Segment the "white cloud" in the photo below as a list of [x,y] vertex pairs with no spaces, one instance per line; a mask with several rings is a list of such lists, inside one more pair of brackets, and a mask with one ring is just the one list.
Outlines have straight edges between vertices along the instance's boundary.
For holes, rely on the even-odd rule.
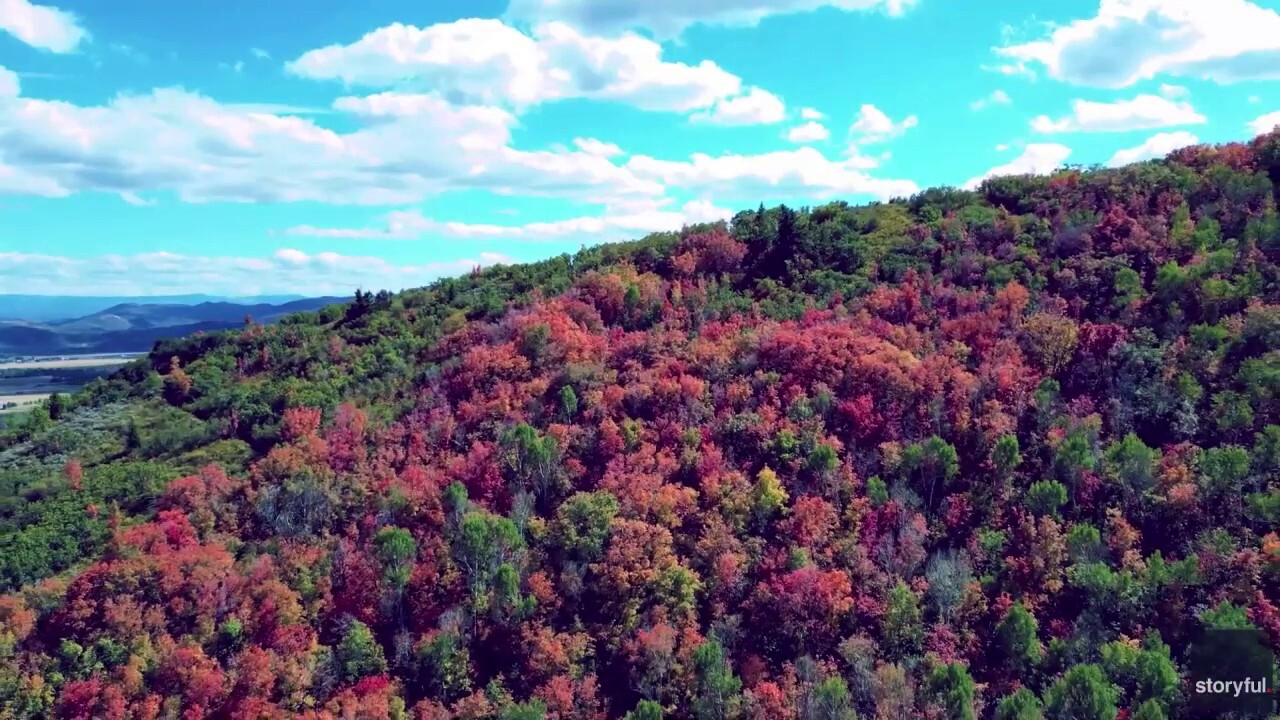
[[988,96],[975,101],[970,104],[970,108],[975,111],[983,109],[987,107],[998,105],[1007,105],[1011,104],[1011,98],[1002,90],[995,90]]
[[146,207],[156,205],[157,201],[153,199],[145,199],[134,193],[130,192],[120,193],[120,198],[128,204],[139,207]]
[[710,110],[694,114],[690,119],[696,122],[731,126],[742,125],[775,124],[785,119],[786,115],[785,105],[778,97],[757,87],[751,87],[746,94],[738,97],[718,100]]
[[18,194],[31,195],[50,198],[59,198],[71,195],[68,190],[49,178],[36,175],[23,168],[10,165],[0,162],[0,195],[7,194]]
[[1275,111],[1261,116],[1250,122],[1249,126],[1255,135],[1259,135],[1271,132],[1275,128],[1280,125],[1280,111]]
[[963,185],[964,189],[975,189],[985,180],[993,177],[1013,175],[1048,174],[1059,168],[1071,153],[1070,148],[1059,144],[1028,144],[1020,155],[1012,161],[996,167],[981,175],[971,179]]
[[534,241],[579,239],[583,241],[600,242],[634,239],[649,233],[679,230],[686,225],[730,219],[735,211],[717,207],[709,201],[697,200],[686,203],[679,210],[665,209],[666,202],[649,202],[605,208],[603,214],[549,222],[538,222],[519,225],[497,225],[441,221],[426,217],[416,211],[397,211],[384,215],[379,226],[356,228],[321,228],[304,225],[284,230],[285,235],[330,238],[400,240],[416,239],[425,236],[437,236],[455,239],[517,239]]
[[398,265],[379,258],[342,255],[330,252],[309,254],[293,249],[282,249],[267,257],[194,256],[166,252],[74,258],[52,255],[0,252],[0,284],[9,292],[37,294],[136,295],[182,294],[197,286],[204,292],[226,295],[253,295],[271,293],[296,293],[310,295],[349,295],[355,288],[399,290],[422,286],[441,277],[461,275],[475,267],[511,262],[511,258],[495,253],[477,253],[474,257],[413,265]]
[[265,50],[260,48],[255,47],[250,49],[251,55],[255,58],[265,60],[271,59],[271,55]]
[[1010,146],[1007,144],[999,144],[994,148],[998,152],[1003,152],[1009,149]]
[[1105,163],[1109,167],[1115,167],[1157,158],[1161,158],[1178,149],[1196,144],[1200,141],[1194,134],[1184,131],[1160,133],[1154,135],[1138,146],[1118,151]]
[[1260,97],[1256,95],[1252,95],[1248,97],[1248,102],[1251,104],[1256,104],[1260,102]]
[[564,91],[565,95],[623,102],[645,110],[684,112],[706,108],[738,95],[742,87],[741,80],[712,62],[704,60],[696,66],[662,60],[662,46],[640,36],[628,34],[615,38],[588,37],[563,23],[551,23],[534,30],[540,46],[549,56],[548,77],[566,76],[571,87]]
[[18,75],[4,67],[0,65],[0,102],[4,99],[17,97],[20,93],[21,83]]
[[640,178],[646,178],[676,188],[710,194],[724,201],[756,202],[768,197],[802,197],[827,198],[839,195],[860,195],[883,199],[910,196],[920,189],[910,180],[878,179],[863,172],[876,162],[856,155],[842,162],[831,161],[813,148],[805,147],[794,150],[751,155],[727,154],[715,157],[699,153],[692,156],[688,162],[659,160],[648,156],[633,156],[625,167]]
[[0,0],[0,30],[4,30],[30,46],[58,53],[67,53],[72,51],[89,36],[79,23],[79,19],[73,14],[55,7],[34,4],[26,0]]
[[787,132],[787,139],[794,143],[805,143],[816,142],[828,139],[830,134],[826,127],[817,122],[812,121],[792,128]]
[[984,65],[980,66],[982,70],[990,72],[996,72],[1011,77],[1024,77],[1033,81],[1037,79],[1036,73],[1022,63],[1002,63],[994,65]]
[[1162,84],[1159,88],[1159,94],[1169,99],[1174,100],[1189,97],[1190,93],[1188,89],[1181,86],[1169,84]]
[[0,115],[0,143],[5,149],[0,174],[0,191],[58,196],[79,192],[142,193],[172,192],[187,202],[320,202],[379,205],[412,203],[449,189],[477,189],[501,192],[516,188],[530,196],[589,197],[660,196],[664,189],[601,156],[581,151],[525,151],[511,147],[510,130],[517,120],[506,109],[478,106],[456,107],[434,95],[384,94],[337,99],[335,109],[356,115],[363,125],[347,132],[332,131],[307,118],[229,106],[181,89],[159,89],[145,95],[121,95],[100,106],[79,106],[65,102],[10,97]]
[[1280,78],[1280,13],[1245,0],[1100,0],[1096,16],[1053,28],[1046,38],[995,48],[997,54],[1012,61],[1011,67],[1026,71],[1030,65],[1042,66],[1052,78],[1079,85],[1119,88],[1161,75],[1201,78],[1222,82]]
[[695,65],[663,60],[662,45],[632,33],[606,38],[585,35],[570,25],[556,21],[537,25],[527,34],[495,19],[467,19],[420,28],[397,23],[370,32],[351,44],[314,49],[285,65],[295,76],[416,93],[435,90],[454,103],[504,105],[519,110],[542,103],[574,98],[615,101],[650,111],[677,112],[709,111],[708,119],[733,123],[778,122],[785,111],[779,99],[755,87],[745,92],[741,79],[707,60]]
[[591,32],[610,33],[628,29],[644,28],[660,39],[672,39],[679,36],[685,29],[696,24],[751,28],[769,16],[810,12],[824,7],[848,11],[882,10],[891,16],[900,16],[918,0],[649,0],[642,2],[627,0],[512,0],[506,15],[518,22],[563,21]]
[[107,47],[111,51],[138,64],[145,64],[150,62],[150,57],[144,52],[128,44],[122,43],[110,43]]
[[540,101],[552,91],[543,71],[545,57],[536,40],[495,19],[465,19],[421,28],[397,23],[374,30],[349,45],[336,44],[309,51],[285,65],[288,72],[311,79],[340,80],[349,85],[391,87],[406,83],[439,87],[448,95],[486,102],[509,101],[516,104],[530,104]]
[[[19,83],[6,74],[0,81],[0,193],[58,197],[99,191],[133,204],[170,201],[268,203],[311,202],[389,207],[411,205],[445,192],[475,190],[506,196],[564,199],[614,207],[611,217],[671,218],[679,211],[663,203],[669,189],[682,197],[715,197],[717,202],[758,202],[762,196],[866,196],[881,198],[913,194],[914,182],[870,176],[880,160],[855,152],[833,161],[810,149],[752,155],[633,157],[614,144],[587,137],[576,138],[572,146],[533,150],[514,147],[512,134],[519,121],[515,107],[453,102],[441,93],[400,85],[384,92],[349,94],[332,101],[334,120],[286,106],[225,104],[181,88],[159,88],[145,94],[122,94],[96,105],[24,97]],[[659,45],[634,35],[614,40],[583,38],[570,28],[560,30],[602,52],[586,52],[590,62],[609,71],[590,83],[585,75],[572,80],[593,96],[625,95],[632,103],[681,108],[736,97],[742,90],[731,75],[734,93],[697,89],[668,67],[631,66],[610,54],[628,61],[644,56],[661,66]],[[868,142],[889,137],[914,124],[914,117],[897,122],[870,110],[861,114],[856,140]],[[458,46],[459,52],[481,52],[474,46]]]
[[280,103],[224,103],[220,106],[234,112],[279,115],[331,115],[337,113],[333,107],[317,107],[299,106]]
[[1161,128],[1170,126],[1200,124],[1207,120],[1187,102],[1175,102],[1157,95],[1140,95],[1130,100],[1122,100],[1108,103],[1080,100],[1073,101],[1071,115],[1055,120],[1043,115],[1032,120],[1031,127],[1041,133],[1084,132],[1114,132]]
[[856,145],[871,144],[885,141],[899,136],[909,129],[916,126],[918,122],[916,116],[912,115],[896,123],[882,111],[872,104],[863,104],[860,109],[858,114],[849,130],[851,142]]
[[801,118],[805,120],[815,121],[824,119],[826,116],[818,110],[811,108],[803,108],[801,111]]
[[574,138],[574,144],[578,149],[590,155],[607,158],[615,157],[626,153],[616,144],[605,142],[592,138]]

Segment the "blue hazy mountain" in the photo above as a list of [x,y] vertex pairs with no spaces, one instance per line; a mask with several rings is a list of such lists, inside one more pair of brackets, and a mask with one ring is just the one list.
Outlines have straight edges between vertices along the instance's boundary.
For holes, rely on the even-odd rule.
[[[85,315],[43,320],[21,316],[0,320],[0,356],[51,355],[148,351],[158,339],[186,336],[197,331],[210,332],[240,327],[247,315],[259,323],[270,324],[288,315],[317,310],[325,306],[347,302],[345,297],[289,299],[285,302],[247,302],[258,298],[187,303],[177,302],[155,302],[166,298],[115,298],[107,306]],[[20,296],[0,296],[0,308],[8,298]],[[197,298],[201,296],[181,296],[185,299]]]

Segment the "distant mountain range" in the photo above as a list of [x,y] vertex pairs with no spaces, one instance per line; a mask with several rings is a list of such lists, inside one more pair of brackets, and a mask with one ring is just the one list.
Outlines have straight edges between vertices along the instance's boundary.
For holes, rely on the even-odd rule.
[[[187,303],[168,298],[114,298],[115,302],[84,315],[41,320],[35,317],[16,317],[0,320],[0,354],[17,356],[130,352],[146,352],[159,339],[184,336],[199,331],[213,332],[242,326],[246,314],[258,322],[268,324],[293,313],[311,311],[333,304],[346,302],[347,298],[323,297],[319,298],[291,298],[284,302],[246,302],[242,299]],[[44,315],[49,314],[57,302],[76,301],[87,307],[104,298],[45,298],[43,307],[36,299],[41,296],[0,296],[0,318],[14,314],[8,302],[12,298],[25,298],[29,308],[45,308]],[[180,296],[180,300],[197,299],[204,296]]]
[[0,294],[0,320],[20,320],[43,322],[72,319],[94,314],[122,304],[161,305],[196,305],[206,303],[231,303],[241,305],[282,304],[305,299],[302,295],[272,295],[241,297],[220,296],[199,294],[164,296],[65,296],[41,295]]

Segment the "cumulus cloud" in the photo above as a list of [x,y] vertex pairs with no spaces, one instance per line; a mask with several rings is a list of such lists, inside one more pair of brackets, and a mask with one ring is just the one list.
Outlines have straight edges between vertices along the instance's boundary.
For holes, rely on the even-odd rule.
[[1012,63],[1004,66],[1023,72],[1031,66],[1043,67],[1050,77],[1078,85],[1113,88],[1125,87],[1161,75],[1201,78],[1223,83],[1280,78],[1280,13],[1245,0],[1101,0],[1096,16],[1053,28],[1045,38],[997,47],[995,52]]
[[849,129],[849,134],[851,142],[856,145],[862,145],[883,142],[901,135],[911,128],[916,126],[918,121],[915,115],[911,115],[898,122],[894,122],[887,114],[872,104],[863,104]]
[[284,230],[285,235],[328,238],[402,240],[433,236],[455,239],[586,240],[597,242],[632,239],[654,232],[675,231],[687,225],[730,219],[735,211],[718,207],[705,199],[687,202],[679,209],[665,208],[669,201],[627,204],[607,208],[600,216],[586,216],[557,221],[510,225],[483,224],[442,221],[426,217],[416,211],[396,211],[385,215],[377,226],[357,228],[321,228],[304,225]]
[[1261,116],[1250,122],[1249,126],[1255,135],[1259,135],[1267,133],[1280,126],[1280,111],[1276,111]]
[[336,44],[309,51],[285,65],[287,72],[306,78],[322,80],[339,80],[349,85],[389,87],[407,83],[417,83],[424,87],[441,87],[448,94],[484,102],[508,101],[517,104],[534,104],[556,91],[543,69],[546,57],[535,39],[497,20],[476,18],[434,25],[424,28],[396,23],[371,31],[351,44]]
[[399,265],[380,258],[344,255],[328,252],[310,254],[294,249],[282,249],[267,257],[200,256],[163,252],[78,258],[28,253],[0,252],[0,284],[11,292],[36,294],[141,295],[182,294],[197,286],[205,292],[227,295],[252,295],[274,293],[295,293],[309,295],[347,295],[357,288],[397,290],[425,285],[438,278],[463,274],[477,266],[510,263],[511,259],[498,253],[477,253],[474,257],[414,265]]
[[971,109],[976,111],[995,105],[1007,105],[1011,104],[1011,98],[1002,90],[995,90],[990,95],[975,101],[970,104]]
[[452,105],[437,95],[388,93],[338,99],[333,106],[359,120],[357,128],[342,133],[316,124],[312,119],[223,105],[207,97],[172,87],[142,95],[120,95],[101,106],[79,106],[70,103],[0,95],[0,148],[0,191],[57,196],[89,191],[136,194],[168,191],[189,202],[286,202],[311,201],[344,204],[393,205],[411,203],[449,189],[519,190],[526,195],[567,197],[660,196],[664,189],[597,154],[580,150],[526,151],[511,147],[511,130],[516,118],[504,108]]
[[574,145],[587,154],[595,156],[608,158],[626,154],[618,145],[602,141],[592,138],[574,138]]
[[756,87],[744,90],[741,79],[707,60],[695,65],[664,60],[662,45],[630,32],[613,37],[590,36],[561,21],[539,24],[526,33],[495,19],[466,19],[422,28],[397,23],[374,30],[354,42],[314,49],[286,64],[287,71],[300,77],[415,93],[435,90],[454,103],[510,106],[518,111],[538,104],[574,98],[614,101],[651,111],[686,113],[703,110],[707,119],[729,125],[780,121],[785,110],[777,97]]
[[76,49],[79,44],[89,36],[75,15],[56,7],[34,4],[26,0],[0,0],[0,28],[30,46],[57,53],[67,53]]
[[[668,189],[727,193],[734,200],[757,202],[759,194],[863,195],[880,198],[911,194],[917,189],[910,181],[877,179],[866,174],[878,161],[856,154],[834,162],[811,150],[717,157],[696,154],[686,162],[626,156],[617,146],[581,137],[572,149],[524,150],[512,146],[511,132],[518,119],[510,109],[479,105],[456,106],[437,94],[394,91],[341,97],[333,102],[333,112],[345,114],[340,131],[319,124],[313,117],[266,112],[266,107],[223,105],[210,98],[178,88],[159,89],[143,95],[120,95],[101,105],[88,106],[23,97],[15,80],[6,76],[8,96],[0,92],[0,192],[60,197],[83,192],[107,192],[129,201],[172,193],[185,202],[315,202],[387,206],[412,204],[449,190],[485,190],[500,194],[562,198],[614,205],[626,199],[648,202],[664,197]],[[865,128],[873,134],[908,124],[890,122],[888,128],[873,123]]]
[[9,98],[17,97],[20,93],[21,84],[18,75],[4,67],[0,65],[0,101]]
[[802,119],[812,121],[825,119],[825,114],[813,108],[803,108],[800,114]]
[[1028,144],[1020,155],[1012,161],[998,166],[981,175],[971,179],[963,185],[965,189],[976,189],[984,180],[994,177],[1014,175],[1033,175],[1050,173],[1059,168],[1071,153],[1071,149],[1061,144]]
[[786,116],[785,106],[781,99],[769,92],[753,86],[745,95],[716,101],[710,110],[701,112],[692,116],[692,121],[721,125],[745,125],[774,124],[782,121]]
[[1054,120],[1044,114],[1032,120],[1031,127],[1036,131],[1042,133],[1083,132],[1116,132],[1159,128],[1173,126],[1199,124],[1206,122],[1206,118],[1195,110],[1190,103],[1174,101],[1158,95],[1140,95],[1132,99],[1107,103],[1081,100],[1073,101],[1071,115]]
[[[580,136],[572,146],[535,150],[514,147],[512,133],[519,120],[513,103],[478,103],[485,90],[466,61],[458,63],[448,81],[471,98],[450,98],[447,93],[402,83],[370,94],[351,90],[333,101],[329,114],[272,104],[226,104],[182,88],[159,88],[143,94],[120,94],[98,105],[26,97],[13,73],[0,72],[0,192],[60,197],[87,192],[105,192],[134,204],[150,204],[174,196],[183,202],[320,203],[379,206],[408,206],[447,191],[481,190],[503,195],[566,199],[620,208],[624,202],[656,203],[670,191],[688,190],[695,197],[716,190],[736,201],[758,201],[760,193],[889,197],[915,192],[910,181],[876,178],[866,173],[879,162],[855,151],[835,162],[811,150],[754,155],[692,156],[686,160],[630,156],[615,144]],[[550,72],[551,80],[591,97],[624,97],[640,107],[707,110],[722,121],[766,120],[786,114],[763,91],[742,93],[737,78],[717,69],[711,75],[726,78],[723,85],[690,83],[682,72],[698,74],[708,65],[665,67],[659,45],[633,34],[617,39],[587,38],[563,26],[538,35],[538,52],[581,41],[589,49],[578,53],[595,71],[562,77]],[[854,125],[856,142],[882,141],[915,124],[914,117],[896,122],[867,105]],[[385,50],[392,58],[417,58],[402,47],[366,39],[371,57]],[[486,48],[455,43],[446,58],[485,56]],[[326,66],[327,60],[312,67],[360,74],[362,64]],[[519,81],[502,87],[528,100],[533,98]],[[645,210],[666,223],[671,209]],[[493,53],[508,52],[521,41],[514,39]],[[570,67],[557,61],[546,67]]]
[[805,143],[816,142],[828,139],[830,134],[826,127],[816,121],[811,121],[801,125],[790,129],[787,134],[787,139],[795,143]]
[[901,16],[918,0],[649,0],[642,2],[627,0],[511,0],[506,17],[518,22],[563,21],[591,32],[606,33],[639,28],[647,30],[660,39],[674,39],[689,27],[698,24],[750,28],[769,16],[811,12],[824,7],[847,11],[863,11],[880,10],[891,16]]
[[1138,146],[1118,151],[1105,163],[1109,167],[1116,167],[1142,161],[1163,157],[1178,149],[1196,144],[1200,141],[1194,134],[1184,131],[1155,134]]
[[725,201],[756,202],[764,198],[805,196],[824,199],[839,195],[859,195],[882,199],[910,196],[920,190],[911,180],[883,179],[872,177],[864,171],[875,162],[856,156],[840,161],[831,161],[813,148],[805,148],[751,155],[727,154],[715,157],[698,152],[687,161],[665,161],[646,156],[633,156],[625,166],[638,177],[662,183],[670,187],[710,194]]

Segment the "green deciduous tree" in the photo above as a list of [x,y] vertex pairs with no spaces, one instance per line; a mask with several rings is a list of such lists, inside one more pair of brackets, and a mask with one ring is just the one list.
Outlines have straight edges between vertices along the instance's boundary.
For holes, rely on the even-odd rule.
[[1139,497],[1154,487],[1156,468],[1159,461],[1159,453],[1145,445],[1135,433],[1129,433],[1121,440],[1110,445],[1104,454],[1104,466],[1110,478],[1120,486],[1127,497]]
[[466,575],[468,585],[474,596],[484,595],[491,588],[495,575],[503,564],[511,561],[524,546],[524,540],[516,526],[511,520],[482,511],[470,511],[462,519],[460,528],[453,542],[455,560]]
[[840,677],[829,677],[816,684],[808,693],[803,706],[803,719],[808,720],[856,720],[857,718],[850,692],[844,679]]
[[586,563],[593,562],[600,558],[608,540],[612,521],[619,511],[619,504],[612,494],[606,491],[586,492],[575,493],[557,508],[556,515],[551,528],[551,536],[556,546],[571,560]]
[[1068,499],[1066,487],[1057,481],[1048,480],[1034,482],[1028,489],[1024,499],[1024,504],[1028,511],[1036,515],[1047,515],[1058,517],[1060,509],[1065,505]]
[[1026,687],[1022,687],[1013,693],[1002,698],[996,707],[995,714],[995,720],[1041,720],[1045,717],[1043,705],[1036,695]]
[[403,590],[408,581],[417,551],[417,544],[408,530],[396,527],[385,527],[379,531],[374,540],[377,556],[382,565],[384,582],[396,591]]
[[335,658],[340,675],[345,682],[355,682],[362,678],[381,674],[387,670],[387,664],[383,651],[369,627],[360,621],[352,620],[341,641],[335,650]]
[[991,453],[991,462],[998,475],[1003,478],[1007,477],[1019,467],[1022,462],[1019,442],[1016,435],[1002,435],[996,442]]
[[664,720],[665,716],[661,705],[654,701],[650,700],[641,700],[634,709],[626,714],[624,720]]
[[561,451],[555,437],[541,435],[536,429],[524,422],[505,431],[500,438],[503,465],[514,487],[530,493],[541,501],[546,502],[550,501],[548,494],[558,489],[560,470]]
[[926,688],[943,710],[949,720],[973,720],[976,716],[974,710],[975,684],[966,666],[957,662],[935,667],[927,677]]
[[899,581],[890,592],[882,624],[882,631],[886,646],[892,656],[900,658],[908,657],[918,651],[922,638],[921,614],[917,595],[904,583]]
[[902,466],[909,473],[930,507],[934,505],[935,494],[939,485],[949,484],[959,472],[958,454],[954,446],[937,436],[932,436],[923,442],[909,446],[902,452]]
[[1042,653],[1038,635],[1038,622],[1028,609],[1021,603],[1015,603],[1009,609],[996,627],[996,634],[1010,669],[1016,674],[1026,673],[1040,661]]
[[1109,682],[1099,666],[1091,664],[1081,664],[1072,667],[1049,688],[1045,700],[1045,715],[1048,720],[1114,720],[1117,714],[1116,700],[1118,695],[1116,687]]
[[724,656],[723,647],[716,640],[709,640],[698,647],[694,652],[693,661],[696,684],[692,706],[693,716],[699,720],[724,720],[736,716],[741,702],[742,683],[733,673]]
[[1131,720],[1164,720],[1168,717],[1160,703],[1153,700],[1147,700],[1136,707],[1130,715]]

